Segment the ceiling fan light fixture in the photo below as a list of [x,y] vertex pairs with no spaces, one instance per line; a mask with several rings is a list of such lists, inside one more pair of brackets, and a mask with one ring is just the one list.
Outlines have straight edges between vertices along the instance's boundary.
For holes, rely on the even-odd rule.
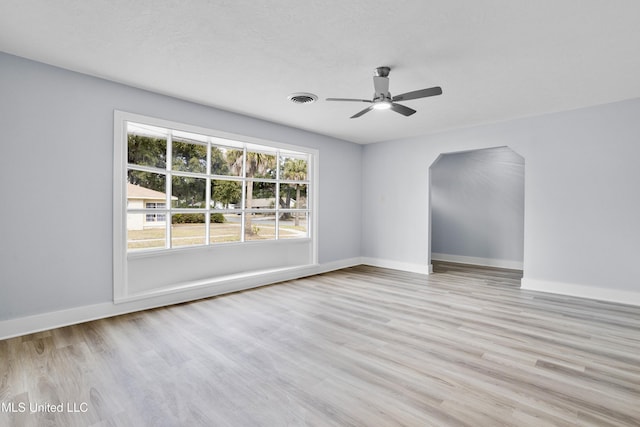
[[385,110],[390,109],[392,105],[391,102],[387,101],[378,101],[380,102],[375,102],[373,105],[373,109],[380,110]]

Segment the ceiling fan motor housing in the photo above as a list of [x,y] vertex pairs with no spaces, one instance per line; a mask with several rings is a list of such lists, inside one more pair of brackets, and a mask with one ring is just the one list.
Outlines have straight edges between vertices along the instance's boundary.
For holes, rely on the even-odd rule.
[[390,68],[391,67],[383,66],[378,68],[377,67],[374,75],[380,77],[387,77],[389,76]]
[[389,91],[386,94],[382,93],[374,93],[373,100],[374,103],[379,102],[392,102],[392,99]]

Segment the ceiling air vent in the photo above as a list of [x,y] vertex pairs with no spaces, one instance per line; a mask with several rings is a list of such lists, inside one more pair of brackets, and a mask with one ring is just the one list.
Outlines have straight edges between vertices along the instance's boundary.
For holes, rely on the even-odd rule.
[[315,95],[310,93],[292,93],[294,94],[290,94],[287,98],[292,102],[298,104],[309,104],[314,102],[319,98]]

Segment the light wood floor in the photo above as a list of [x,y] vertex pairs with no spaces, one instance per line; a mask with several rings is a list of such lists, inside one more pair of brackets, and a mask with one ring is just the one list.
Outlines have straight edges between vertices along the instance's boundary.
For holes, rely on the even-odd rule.
[[[450,264],[436,265],[437,274],[426,276],[361,266],[235,294],[78,325],[0,341],[0,425],[5,426],[372,426],[640,426],[640,308],[522,290],[518,288],[519,272],[461,268]],[[68,404],[86,412],[30,412],[29,404]],[[26,412],[18,411],[22,402]]]

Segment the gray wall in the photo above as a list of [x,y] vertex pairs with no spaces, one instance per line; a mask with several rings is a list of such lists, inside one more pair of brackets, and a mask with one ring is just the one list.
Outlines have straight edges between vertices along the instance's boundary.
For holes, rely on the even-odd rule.
[[0,53],[0,122],[1,138],[0,175],[0,197],[2,201],[0,228],[0,320],[112,301],[112,271],[113,113],[115,109],[186,123],[233,133],[319,149],[320,165],[319,200],[327,200],[319,207],[319,263],[327,263],[359,256],[361,237],[361,146],[295,129],[179,100]]
[[640,182],[640,99],[489,125],[450,131],[432,135],[365,146],[363,154],[363,211],[363,256],[375,259],[396,260],[423,266],[429,263],[428,197],[429,185],[428,167],[441,153],[502,146],[509,146],[525,158],[524,278],[533,280],[640,292],[640,225],[640,201],[638,186]]
[[[521,265],[523,260],[524,230],[524,159],[506,146],[494,148],[444,154],[430,167],[431,215],[431,252],[433,258],[455,261],[457,256],[475,258],[474,263],[496,266],[509,267]],[[462,257],[461,261],[471,261]]]

